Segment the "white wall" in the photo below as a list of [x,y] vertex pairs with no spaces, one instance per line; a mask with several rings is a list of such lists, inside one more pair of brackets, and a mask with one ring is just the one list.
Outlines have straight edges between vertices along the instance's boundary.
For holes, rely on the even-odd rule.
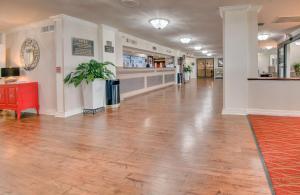
[[52,32],[41,33],[41,27],[53,24],[53,22],[49,20],[39,22],[24,26],[14,29],[6,34],[6,40],[7,66],[15,66],[22,67],[20,56],[21,45],[22,45],[26,38],[31,38],[37,41],[39,45],[40,49],[40,60],[38,66],[34,70],[30,71],[22,71],[22,76],[19,80],[33,81],[37,81],[39,84],[39,92],[40,114],[55,114],[56,108],[56,88],[55,83],[56,79],[55,72],[55,54],[54,37],[54,33]]
[[[65,77],[77,67],[81,63],[89,61],[91,59],[99,59],[98,40],[98,25],[93,23],[76,18],[68,16],[62,16],[63,24],[62,28],[63,36],[63,77]],[[64,86],[64,102],[64,111],[67,116],[75,114],[82,112],[82,95],[80,86],[76,88],[70,85],[68,86]],[[72,38],[78,38],[90,40],[94,41],[94,57],[82,56],[72,56]]]
[[[117,49],[116,45],[116,41],[118,32],[118,30],[109,26],[105,25],[100,25],[98,34],[99,32],[98,38],[99,44],[99,60],[104,62],[108,61],[111,62],[116,65],[118,61],[116,52],[120,52],[119,47]],[[107,41],[109,41],[112,43],[112,47],[114,47],[114,52],[112,53],[105,52],[104,46],[105,47]],[[110,70],[116,75],[116,68],[112,66],[109,66]]]

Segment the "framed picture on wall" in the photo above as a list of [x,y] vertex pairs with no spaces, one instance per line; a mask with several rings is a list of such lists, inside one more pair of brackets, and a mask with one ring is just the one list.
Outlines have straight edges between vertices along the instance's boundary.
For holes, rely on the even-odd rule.
[[223,58],[218,58],[218,67],[223,67]]

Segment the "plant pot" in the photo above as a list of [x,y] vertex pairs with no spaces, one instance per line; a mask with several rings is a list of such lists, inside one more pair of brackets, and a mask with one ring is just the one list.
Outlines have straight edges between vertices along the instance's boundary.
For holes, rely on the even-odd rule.
[[185,72],[185,79],[186,81],[190,80],[190,73],[189,72]]
[[83,103],[84,107],[82,107],[86,110],[96,110],[94,109],[104,108],[106,104],[106,81],[101,79],[97,79],[92,82],[88,84],[85,82],[82,83]]

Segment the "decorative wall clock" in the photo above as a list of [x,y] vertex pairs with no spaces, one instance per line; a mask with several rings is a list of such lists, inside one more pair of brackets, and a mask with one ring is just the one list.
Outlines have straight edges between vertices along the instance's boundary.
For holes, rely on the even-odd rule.
[[26,39],[23,43],[21,49],[21,54],[20,54],[22,65],[23,63],[24,68],[26,71],[30,71],[34,70],[37,66],[39,62],[40,58],[40,49],[38,44],[36,40],[32,39]]

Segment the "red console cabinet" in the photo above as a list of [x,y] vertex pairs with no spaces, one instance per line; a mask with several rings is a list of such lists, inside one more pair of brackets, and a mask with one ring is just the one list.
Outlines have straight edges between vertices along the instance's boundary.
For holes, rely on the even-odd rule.
[[17,113],[17,118],[20,119],[21,117],[21,112],[27,109],[34,109],[38,112],[36,113],[39,114],[39,108],[38,87],[38,83],[36,82],[27,82],[25,83],[4,84],[0,84],[0,109],[13,110]]

